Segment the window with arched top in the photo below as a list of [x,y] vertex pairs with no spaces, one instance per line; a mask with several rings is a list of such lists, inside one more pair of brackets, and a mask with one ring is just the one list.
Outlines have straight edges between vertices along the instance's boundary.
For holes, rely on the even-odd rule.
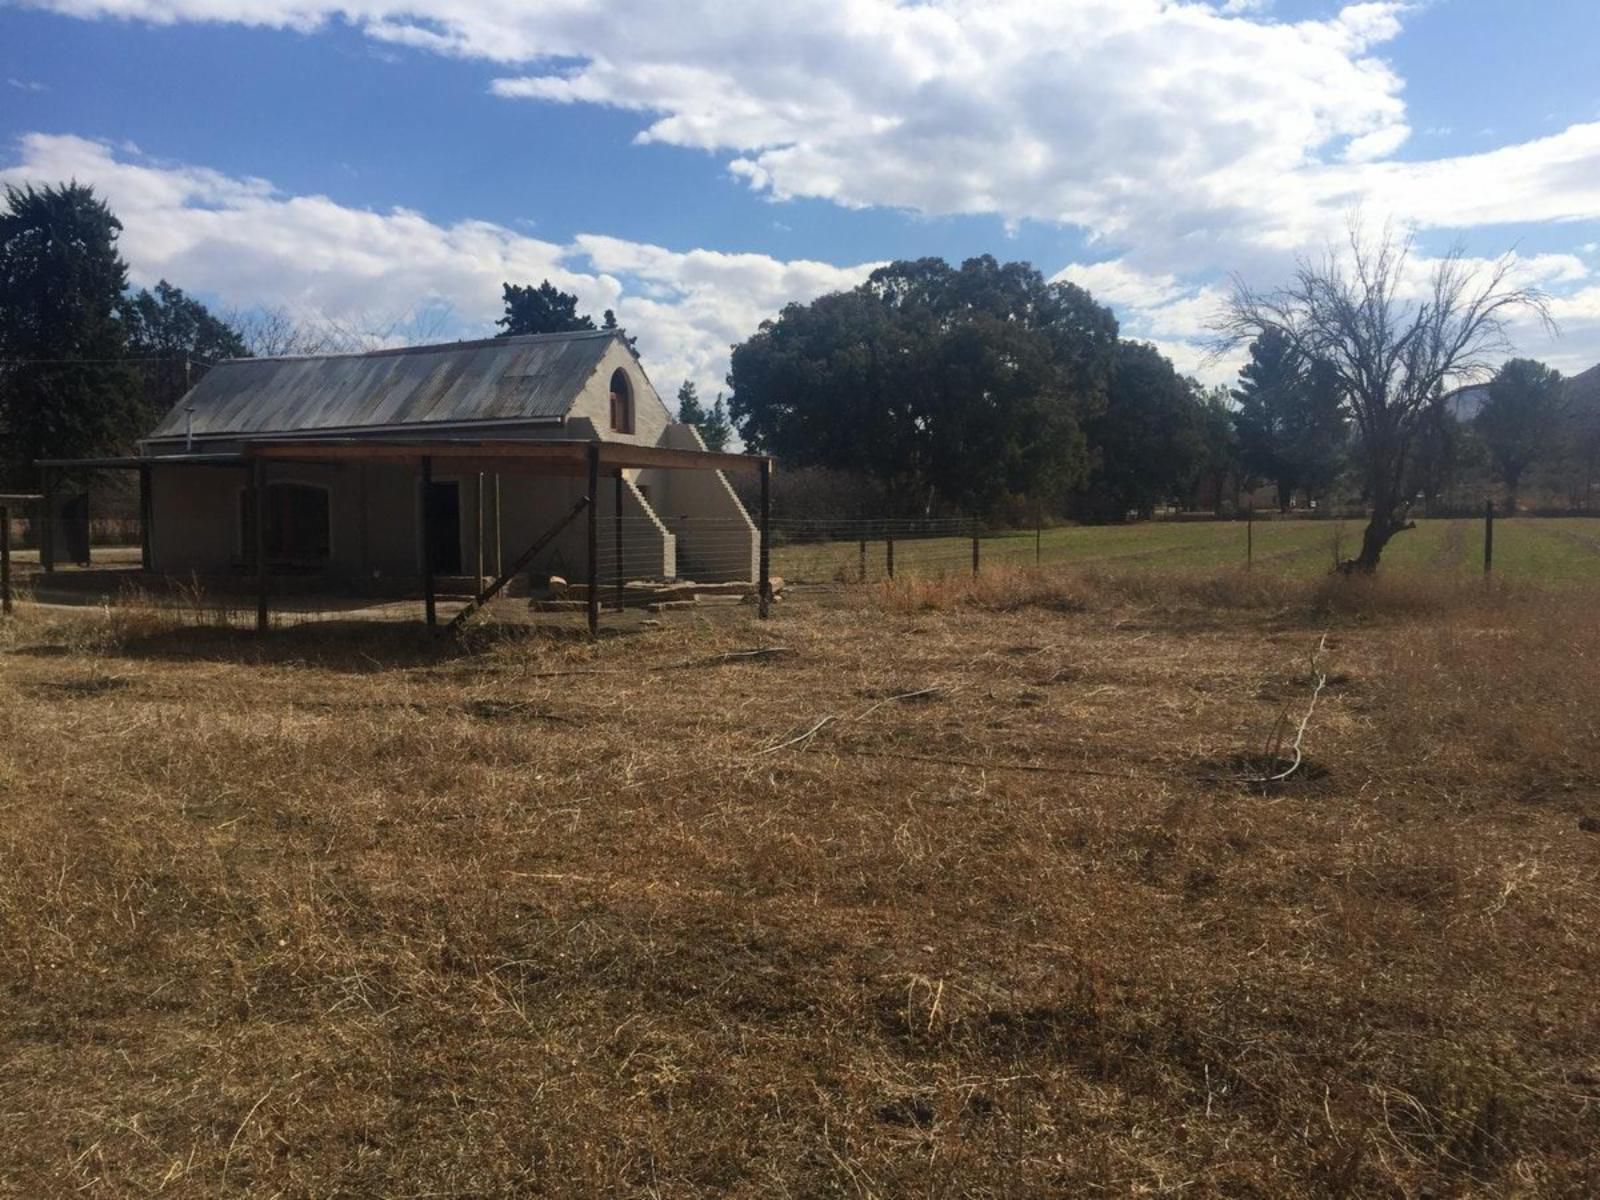
[[632,387],[626,372],[620,368],[613,372],[610,383],[610,429],[617,432],[631,435],[634,431],[634,403]]

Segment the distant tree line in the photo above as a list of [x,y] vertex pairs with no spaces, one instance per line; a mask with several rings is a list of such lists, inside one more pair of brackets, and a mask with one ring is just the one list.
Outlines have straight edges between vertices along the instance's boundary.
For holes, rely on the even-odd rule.
[[[846,503],[906,514],[969,514],[1014,521],[1052,515],[1108,521],[1148,515],[1165,505],[1226,511],[1263,486],[1281,507],[1357,500],[1375,513],[1362,556],[1372,564],[1418,500],[1433,506],[1468,488],[1496,487],[1513,508],[1531,487],[1587,506],[1600,470],[1600,368],[1571,381],[1531,359],[1505,361],[1476,396],[1468,420],[1444,381],[1489,373],[1485,352],[1499,342],[1506,310],[1542,306],[1538,296],[1506,287],[1502,273],[1475,289],[1458,254],[1436,267],[1430,300],[1409,306],[1396,296],[1407,247],[1387,241],[1369,248],[1353,240],[1357,270],[1347,276],[1335,262],[1303,266],[1291,287],[1261,295],[1238,286],[1222,323],[1222,342],[1249,351],[1235,387],[1209,389],[1178,371],[1152,344],[1122,338],[1112,312],[1075,284],[1047,281],[1032,265],[980,256],[955,266],[936,258],[891,262],[854,289],[789,306],[731,351],[730,396],[705,405],[691,381],[677,393],[677,419],[696,426],[708,447],[771,452]],[[35,458],[85,457],[122,449],[164,414],[211,363],[228,356],[334,353],[436,338],[444,313],[348,325],[302,322],[282,308],[215,314],[167,280],[133,291],[116,245],[122,225],[88,186],[7,187],[0,217],[0,484],[31,488]],[[619,328],[611,309],[597,322],[547,279],[537,286],[504,284],[500,336]]]

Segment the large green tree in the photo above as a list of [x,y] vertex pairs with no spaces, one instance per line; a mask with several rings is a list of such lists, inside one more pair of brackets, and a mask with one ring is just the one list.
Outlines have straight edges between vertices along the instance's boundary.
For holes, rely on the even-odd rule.
[[1086,497],[1087,515],[1120,520],[1130,513],[1147,518],[1157,505],[1191,494],[1209,460],[1204,405],[1196,383],[1179,375],[1173,366],[1154,346],[1137,341],[1118,344],[1106,407],[1088,425],[1088,437],[1094,449],[1095,467]]
[[114,450],[138,434],[141,415],[138,380],[126,361],[127,337],[119,312],[126,286],[126,266],[116,250],[121,224],[89,186],[72,183],[56,186],[7,186],[0,218],[0,464],[7,486],[24,489],[36,483],[35,459],[53,457],[81,457]]
[[1496,472],[1506,487],[1508,507],[1514,512],[1522,482],[1531,465],[1550,453],[1566,412],[1566,393],[1561,375],[1544,364],[1531,359],[1512,359],[1502,366],[1489,384],[1487,398],[1473,421]]
[[502,327],[500,336],[582,331],[597,328],[591,316],[577,313],[578,297],[558,290],[547,278],[537,287],[504,283],[503,288],[505,315],[495,323]]
[[732,351],[730,415],[746,446],[778,455],[794,465],[859,471],[878,479],[907,509],[985,511],[1009,496],[1050,497],[1084,482],[1090,463],[1082,425],[1103,407],[1118,330],[1112,314],[1071,283],[1048,283],[1031,266],[980,257],[954,267],[939,258],[897,262],[876,270],[860,288],[791,306]]
[[163,279],[152,290],[144,289],[126,299],[122,307],[130,353],[138,362],[144,385],[144,405],[151,415],[164,414],[213,363],[222,359],[250,356],[242,335],[200,303]]

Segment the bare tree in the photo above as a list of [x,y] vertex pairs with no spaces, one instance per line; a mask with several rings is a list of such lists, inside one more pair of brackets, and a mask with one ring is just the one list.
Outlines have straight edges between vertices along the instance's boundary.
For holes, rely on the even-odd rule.
[[358,314],[347,319],[302,318],[284,306],[229,310],[223,317],[237,331],[254,357],[308,356],[325,354],[358,353],[397,346],[425,344],[441,340],[454,315],[449,305],[432,304],[389,315]]
[[1332,370],[1359,435],[1357,451],[1372,512],[1357,557],[1342,564],[1345,571],[1375,571],[1385,546],[1394,535],[1410,527],[1412,450],[1435,392],[1448,382],[1481,378],[1508,349],[1507,323],[1514,314],[1531,312],[1553,331],[1545,296],[1536,290],[1512,285],[1513,258],[1508,255],[1485,267],[1470,262],[1459,244],[1434,264],[1417,298],[1411,298],[1408,267],[1413,241],[1387,230],[1375,241],[1368,240],[1352,220],[1346,255],[1331,247],[1320,262],[1301,261],[1289,286],[1259,293],[1235,276],[1231,296],[1216,323],[1219,352],[1237,348],[1273,330],[1280,332],[1303,358]]

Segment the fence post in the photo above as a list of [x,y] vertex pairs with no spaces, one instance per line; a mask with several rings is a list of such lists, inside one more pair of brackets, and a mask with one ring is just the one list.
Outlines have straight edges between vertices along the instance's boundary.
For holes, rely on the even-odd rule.
[[977,526],[975,522],[971,541],[972,545],[972,574],[975,579],[979,576],[980,568],[980,538]]
[[1035,560],[1036,567],[1042,566],[1042,511],[1036,514]]
[[889,532],[886,536],[886,568],[888,578],[892,580],[895,576],[894,553],[894,540],[893,533]]
[[615,598],[619,614],[625,609],[626,589],[624,566],[624,536],[623,513],[625,482],[622,468],[618,467],[614,485],[614,551],[616,560],[615,571]]
[[267,560],[265,524],[266,520],[266,462],[264,458],[256,457],[252,463],[252,534],[257,596],[256,629],[258,634],[267,632],[269,624],[268,612],[270,579]]
[[760,466],[760,498],[761,526],[759,536],[758,571],[758,618],[764,620],[768,618],[772,594],[770,568],[770,513],[771,503],[770,486],[772,462],[770,458],[762,458]]
[[436,587],[435,576],[433,526],[431,517],[433,488],[432,457],[424,454],[421,459],[421,530],[422,582],[425,624],[430,631],[437,627]]
[[0,506],[0,614],[9,615],[13,612],[11,585],[10,540],[10,513],[8,507]]
[[867,543],[865,537],[859,540],[859,582],[865,583],[867,578]]
[[1247,536],[1247,571],[1253,569],[1253,501],[1247,504],[1246,514]]
[[138,472],[140,531],[141,569],[145,571],[153,571],[153,513],[152,472],[149,464],[139,466]]
[[1483,568],[1486,581],[1492,572],[1493,548],[1494,508],[1492,499],[1485,501],[1484,549]]
[[53,572],[55,564],[55,514],[56,500],[55,493],[56,471],[51,468],[42,468],[42,498],[43,521],[38,539],[41,568],[46,573]]
[[600,456],[600,443],[593,439],[587,447],[587,468],[586,491],[588,502],[586,537],[586,614],[589,637],[594,640],[598,636],[599,618],[599,583],[598,554],[599,550],[598,531],[598,499]]

